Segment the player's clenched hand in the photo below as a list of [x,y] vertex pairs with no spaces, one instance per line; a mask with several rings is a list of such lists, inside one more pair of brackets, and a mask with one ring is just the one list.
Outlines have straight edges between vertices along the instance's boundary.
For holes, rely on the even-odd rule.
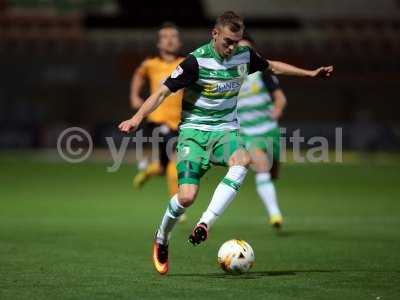
[[120,130],[121,131],[125,133],[130,133],[128,132],[132,131],[136,130],[139,126],[141,122],[141,119],[135,116],[132,118],[122,122],[118,126]]
[[328,66],[326,67],[321,67],[311,72],[311,77],[325,77],[323,78],[331,77],[333,72],[333,66]]

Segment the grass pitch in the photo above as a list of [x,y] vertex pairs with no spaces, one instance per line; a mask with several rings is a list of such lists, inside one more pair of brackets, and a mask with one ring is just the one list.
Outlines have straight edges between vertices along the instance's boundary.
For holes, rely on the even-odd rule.
[[[0,299],[188,299],[244,299],[383,299],[400,299],[400,172],[398,166],[305,165],[286,165],[283,169],[277,187],[286,222],[282,233],[278,235],[266,225],[266,214],[255,190],[253,177],[250,173],[237,198],[213,227],[208,241],[196,248],[188,244],[187,237],[207,204],[213,190],[224,173],[224,169],[216,169],[209,172],[202,181],[200,194],[195,204],[188,212],[189,222],[179,225],[174,232],[170,250],[170,273],[163,278],[154,272],[150,258],[151,242],[168,200],[164,178],[155,178],[139,191],[132,190],[131,180],[135,172],[134,167],[126,165],[116,173],[106,173],[106,164],[89,164],[73,165],[35,161],[21,158],[14,160],[0,159],[0,288]],[[230,238],[241,238],[249,242],[255,251],[256,264],[249,274],[240,276],[225,275],[219,268],[216,261],[217,250],[222,243]]]

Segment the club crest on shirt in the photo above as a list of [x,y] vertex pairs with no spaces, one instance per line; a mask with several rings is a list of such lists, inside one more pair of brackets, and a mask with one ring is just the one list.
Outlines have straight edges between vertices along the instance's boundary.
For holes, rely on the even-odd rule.
[[172,72],[171,77],[172,78],[176,78],[180,76],[183,72],[183,68],[182,70],[181,66],[178,65],[174,71]]

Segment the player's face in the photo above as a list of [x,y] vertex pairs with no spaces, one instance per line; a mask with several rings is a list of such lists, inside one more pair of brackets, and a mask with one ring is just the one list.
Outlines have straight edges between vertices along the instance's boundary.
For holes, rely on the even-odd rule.
[[181,43],[178,30],[174,28],[164,28],[159,31],[158,36],[158,49],[169,54],[176,54],[178,53],[181,46]]
[[218,27],[214,28],[212,34],[214,41],[214,45],[215,49],[221,57],[226,58],[230,57],[235,51],[237,47],[239,42],[242,38],[243,34],[242,30],[238,32],[232,32],[227,25],[223,27]]

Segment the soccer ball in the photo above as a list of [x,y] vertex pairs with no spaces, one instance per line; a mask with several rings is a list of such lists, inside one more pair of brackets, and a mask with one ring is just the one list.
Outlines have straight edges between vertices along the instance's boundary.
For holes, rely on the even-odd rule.
[[244,240],[233,239],[224,243],[220,248],[218,252],[218,262],[223,270],[228,273],[233,274],[242,274],[248,272],[254,264],[255,257],[254,252],[251,246]]

